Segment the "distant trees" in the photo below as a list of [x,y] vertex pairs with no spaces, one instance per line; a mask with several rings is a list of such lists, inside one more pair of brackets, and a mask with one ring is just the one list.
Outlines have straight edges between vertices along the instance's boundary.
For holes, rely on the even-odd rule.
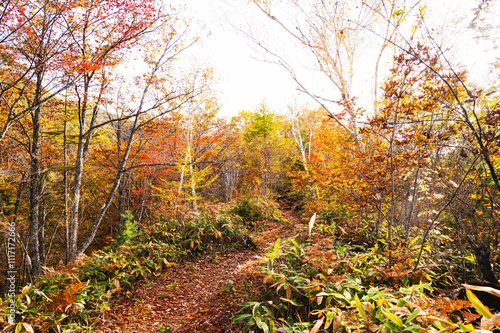
[[246,145],[246,151],[243,156],[243,167],[246,186],[251,187],[262,197],[266,197],[273,192],[280,178],[283,178],[284,172],[283,168],[292,153],[290,152],[291,142],[289,136],[287,136],[284,119],[272,112],[264,101],[255,112],[245,112],[241,114],[242,120],[242,133],[243,139]]
[[[500,155],[498,123],[499,118],[498,94],[495,87],[486,82],[481,86],[470,81],[468,72],[451,59],[447,50],[438,40],[444,36],[430,26],[424,2],[407,3],[396,1],[342,2],[262,1],[254,0],[254,4],[304,51],[302,59],[309,59],[316,73],[323,75],[327,79],[316,86],[304,79],[303,73],[310,73],[265,40],[248,33],[259,49],[264,51],[269,60],[282,66],[290,72],[300,90],[310,96],[336,124],[326,122],[315,128],[312,152],[307,171],[294,177],[295,187],[304,187],[305,174],[318,186],[317,200],[310,199],[317,210],[332,210],[338,216],[345,214],[367,221],[372,225],[377,236],[382,224],[386,225],[388,245],[390,251],[394,228],[405,227],[405,238],[414,226],[422,226],[424,243],[435,227],[452,227],[454,239],[461,248],[469,247],[475,255],[482,276],[489,281],[497,281],[491,271],[490,256],[498,250],[499,175]],[[354,90],[357,70],[366,69],[360,61],[374,65],[373,108],[362,109],[355,98],[363,96],[359,90]],[[485,38],[484,31],[493,29],[487,18],[488,2],[483,2],[473,12],[472,26],[480,30],[480,38]],[[380,85],[378,80],[386,49],[393,52],[391,69]],[[378,38],[377,49],[364,42]],[[361,50],[366,51],[364,56],[357,55]],[[330,84],[332,89],[320,90]]]

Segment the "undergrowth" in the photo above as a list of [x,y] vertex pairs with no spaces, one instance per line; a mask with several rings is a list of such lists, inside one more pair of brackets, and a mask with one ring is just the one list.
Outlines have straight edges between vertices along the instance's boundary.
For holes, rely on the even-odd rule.
[[[371,238],[366,228],[339,230],[336,226],[328,229],[329,221],[320,220],[313,236],[303,242],[290,239],[281,244],[279,240],[266,254],[261,265],[263,280],[267,287],[267,291],[262,298],[240,304],[242,308],[240,314],[233,317],[234,324],[243,323],[245,331],[266,332],[312,333],[319,332],[470,332],[480,330],[488,331],[500,327],[500,314],[492,314],[468,289],[467,296],[470,301],[453,298],[452,289],[458,287],[457,274],[456,267],[468,269],[452,244],[438,229],[424,245],[417,234],[420,230],[412,230],[408,241],[393,242],[390,246],[385,240]],[[394,230],[404,234],[405,230]]]
[[239,219],[243,223],[253,228],[258,228],[261,221],[267,221],[282,222],[283,218],[276,202],[269,200],[259,199],[243,198],[236,202],[234,206],[230,208],[228,212],[233,216]]
[[237,248],[246,247],[244,240],[247,233],[247,217],[241,209],[256,222],[268,218],[279,221],[279,214],[274,204],[266,204],[262,201],[252,202],[250,207],[246,201],[242,200],[228,206],[207,206],[202,213],[193,212],[181,220],[167,220],[159,219],[155,224],[139,226],[130,213],[124,214],[125,223],[114,244],[94,252],[91,256],[82,258],[67,267],[46,268],[46,276],[38,279],[35,284],[25,285],[15,297],[16,311],[16,324],[9,324],[7,320],[9,299],[5,297],[1,300],[3,316],[0,317],[0,325],[6,328],[1,332],[92,332],[102,312],[109,309],[109,302],[121,294],[127,297],[137,282],[153,278],[169,268],[191,257],[222,246]]

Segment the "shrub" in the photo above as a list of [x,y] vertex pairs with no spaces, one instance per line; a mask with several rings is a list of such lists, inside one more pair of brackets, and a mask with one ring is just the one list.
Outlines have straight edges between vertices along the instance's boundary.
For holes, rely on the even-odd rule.
[[258,223],[262,221],[282,222],[282,215],[276,203],[270,200],[244,198],[237,201],[228,211],[228,213],[234,215],[238,218],[244,223],[252,227],[256,227]]

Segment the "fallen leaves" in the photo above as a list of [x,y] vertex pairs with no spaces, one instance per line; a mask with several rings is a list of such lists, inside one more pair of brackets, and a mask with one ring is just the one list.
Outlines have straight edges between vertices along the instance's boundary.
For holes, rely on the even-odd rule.
[[[173,328],[172,332],[237,332],[241,332],[241,328],[232,323],[231,317],[239,310],[238,304],[248,300],[244,297],[252,297],[263,287],[262,276],[257,269],[259,262],[258,254],[248,249],[226,249],[201,255],[186,263],[181,264],[169,263],[166,270],[159,274],[155,274],[154,280],[146,281],[127,293],[115,293],[116,299],[111,306],[111,310],[105,313],[100,325],[96,329],[96,333],[110,333],[155,332],[160,324],[163,328],[167,325]],[[291,223],[286,225],[271,222],[262,224],[266,226],[257,242],[261,248],[265,248],[279,238],[291,237],[297,233],[296,227],[300,225],[300,220],[285,207],[284,213]],[[232,288],[227,289],[228,281],[233,281]],[[112,283],[116,288],[120,288],[119,284]]]

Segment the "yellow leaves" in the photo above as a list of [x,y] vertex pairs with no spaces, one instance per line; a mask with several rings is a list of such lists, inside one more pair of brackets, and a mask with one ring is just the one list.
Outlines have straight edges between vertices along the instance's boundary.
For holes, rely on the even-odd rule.
[[467,297],[474,307],[481,315],[487,319],[492,319],[493,315],[483,304],[477,297],[477,296],[468,289],[466,289],[466,293]]
[[422,17],[423,19],[424,17],[424,15],[427,8],[427,5],[423,5],[425,6],[422,6],[419,8],[420,14]]
[[168,268],[171,267],[178,265],[176,263],[168,262],[169,261],[165,258],[163,258],[163,262],[164,266]]
[[359,313],[361,317],[361,318],[365,319],[366,317],[366,312],[357,294],[355,296],[355,303]]
[[391,17],[395,18],[401,16],[403,16],[405,13],[405,8],[401,9],[399,9],[394,11]]
[[30,285],[27,285],[23,287],[21,291],[22,296],[23,295],[26,295],[28,293]]
[[273,273],[269,273],[271,274],[266,275],[263,280],[263,282],[264,284],[272,282]]
[[332,332],[337,332],[341,325],[341,319],[340,315],[336,315],[335,312],[329,311],[328,311],[326,315],[326,319],[324,327],[326,329],[328,329],[333,322]]
[[24,322],[16,324],[15,333],[17,333],[21,332],[24,327],[25,332],[32,333],[34,333],[33,327],[29,324]]

